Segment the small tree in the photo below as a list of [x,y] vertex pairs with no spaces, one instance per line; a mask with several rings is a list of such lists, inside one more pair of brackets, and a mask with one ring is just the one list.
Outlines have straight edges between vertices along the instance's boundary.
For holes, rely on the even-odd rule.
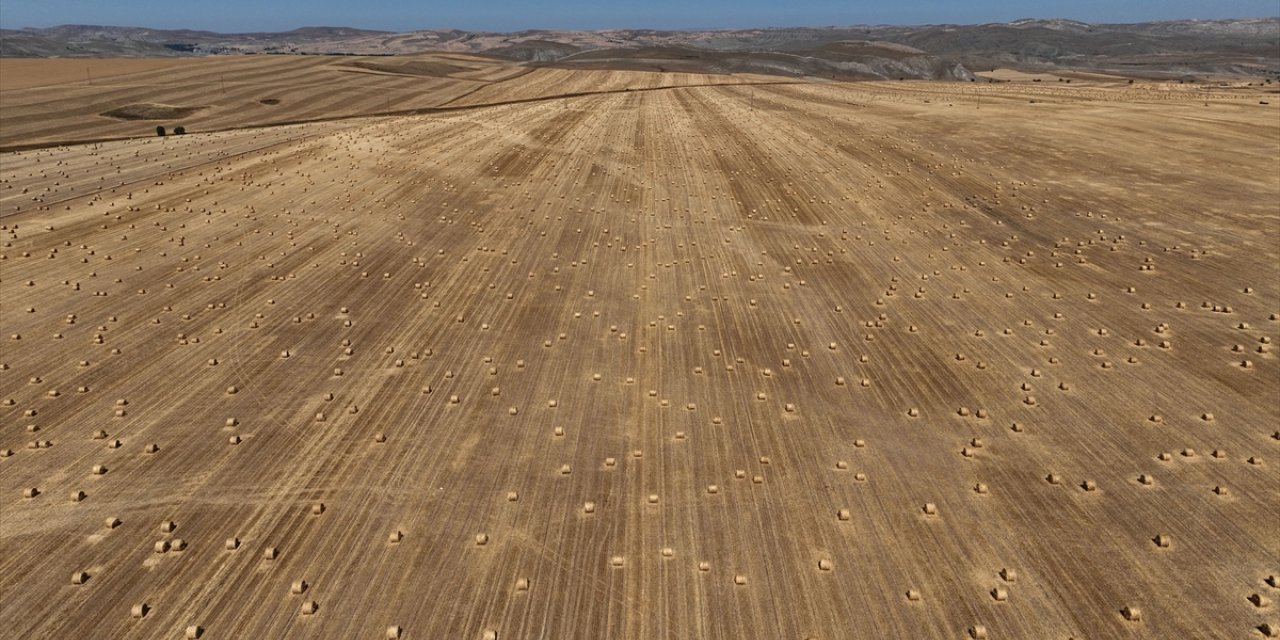
[[179,125],[179,126],[174,127],[173,132],[176,135],[184,135],[186,132],[184,126]]
[[163,138],[166,134],[166,130],[164,126],[156,126],[156,135]]

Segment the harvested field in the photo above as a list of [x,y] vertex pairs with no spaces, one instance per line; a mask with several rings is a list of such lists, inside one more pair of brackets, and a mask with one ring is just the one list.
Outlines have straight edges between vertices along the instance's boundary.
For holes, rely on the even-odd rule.
[[51,85],[72,85],[77,84],[92,85],[95,80],[193,63],[191,59],[173,58],[118,58],[80,59],[52,58],[14,58],[0,57],[0,91],[6,92],[14,90]]
[[[345,56],[241,56],[168,60],[160,68],[99,79],[90,84],[74,82],[45,86],[0,89],[0,150],[68,142],[91,142],[153,135],[154,116],[162,117],[164,125],[181,125],[193,133],[275,124],[330,120],[380,114],[411,114],[436,109],[542,99],[565,95],[718,84],[772,83],[783,79],[762,76],[616,71],[586,74],[557,70],[534,70],[509,61],[470,55],[441,53],[364,59]],[[128,122],[99,114],[139,114],[138,104],[202,105],[200,112],[141,110],[147,122]],[[53,60],[33,60],[22,68],[30,72]]]
[[[702,85],[751,79],[545,69],[490,84],[335,71],[332,60],[273,58],[219,103],[215,70],[175,92],[123,81],[109,101],[225,105],[277,97],[287,119],[378,110],[371,81],[405,107],[459,100],[471,109],[241,129],[268,121],[209,115],[224,131],[19,151],[0,154],[0,545],[0,625],[15,637],[208,638],[1252,638],[1277,627],[1280,487],[1279,284],[1280,108],[1246,92],[1197,92],[1108,83]],[[98,106],[3,127],[7,146],[74,136]],[[301,99],[336,78],[353,85],[329,100]],[[298,82],[285,88],[269,78],[286,68]],[[104,123],[100,135],[129,135],[123,123]],[[40,100],[4,91],[5,104]]]

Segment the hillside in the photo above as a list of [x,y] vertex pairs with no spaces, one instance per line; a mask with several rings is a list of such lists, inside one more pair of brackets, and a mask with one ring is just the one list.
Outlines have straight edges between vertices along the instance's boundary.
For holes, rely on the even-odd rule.
[[785,63],[780,73],[843,77],[964,78],[957,65],[971,71],[1008,67],[1036,70],[1087,69],[1169,77],[1188,74],[1280,75],[1280,18],[1191,20],[1129,24],[1090,24],[1066,20],[1022,20],[1002,24],[744,29],[701,31],[668,31],[637,29],[590,31],[537,30],[503,33],[434,29],[398,33],[317,26],[280,33],[219,34],[199,31],[169,31],[122,27],[71,26],[0,31],[0,57],[99,56],[159,56],[266,53],[388,55],[441,51],[494,54],[521,61],[550,62],[583,52],[615,49],[617,53],[585,56],[591,60],[616,59],[625,67],[659,49],[671,48],[658,58],[681,60],[682,69],[694,63],[677,52],[689,49],[735,53],[730,59],[710,53],[698,54],[710,67],[761,68],[779,65],[776,53],[811,57],[831,44],[852,41],[908,45],[938,59],[924,64],[894,65],[892,55],[884,61],[864,59],[865,67],[842,69],[823,56],[825,62]]

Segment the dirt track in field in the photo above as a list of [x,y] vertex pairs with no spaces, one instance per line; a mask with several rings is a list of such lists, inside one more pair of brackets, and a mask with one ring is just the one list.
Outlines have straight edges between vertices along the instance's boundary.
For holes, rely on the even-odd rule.
[[[703,87],[609,93],[398,118],[369,118],[0,154],[0,404],[1,625],[19,637],[173,638],[198,625],[203,638],[385,637],[390,626],[407,638],[959,638],[1101,638],[1262,637],[1261,624],[1277,628],[1280,382],[1274,342],[1279,336],[1280,117],[1255,97],[1114,85],[868,83]],[[467,94],[471,102],[671,83],[660,74],[544,71]],[[35,127],[6,143],[55,136]],[[406,90],[402,105],[441,102]]]

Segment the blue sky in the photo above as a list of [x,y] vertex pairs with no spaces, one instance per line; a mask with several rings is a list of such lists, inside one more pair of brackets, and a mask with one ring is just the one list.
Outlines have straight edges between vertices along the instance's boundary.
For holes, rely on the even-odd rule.
[[507,31],[534,28],[592,29],[613,28],[727,28],[765,26],[808,26],[874,24],[974,23],[1004,21],[1027,17],[1061,17],[1093,22],[1127,22],[1188,18],[1260,17],[1280,14],[1279,0],[1048,0],[1036,2],[1009,0],[760,0],[545,0],[540,2],[513,0],[208,0],[196,3],[155,0],[3,0],[0,4],[0,26],[7,28],[69,24],[94,24],[164,28],[191,28],[226,32],[287,30],[302,26],[346,26],[397,31],[451,27],[461,29]]

